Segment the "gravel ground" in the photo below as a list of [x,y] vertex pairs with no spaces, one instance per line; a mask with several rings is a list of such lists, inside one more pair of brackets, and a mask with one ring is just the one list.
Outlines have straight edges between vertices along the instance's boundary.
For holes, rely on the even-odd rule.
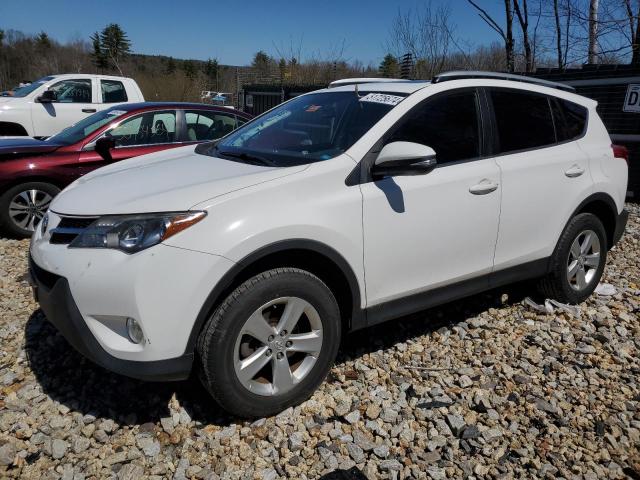
[[614,285],[618,293],[611,297],[595,295],[580,307],[580,317],[564,312],[541,314],[520,302],[530,290],[520,286],[487,293],[348,337],[332,374],[310,400],[275,417],[249,423],[227,415],[214,405],[195,380],[174,384],[152,384],[119,377],[89,363],[69,347],[38,310],[24,276],[28,241],[0,240],[0,477],[84,479],[89,478],[222,478],[239,479],[316,478],[335,472],[326,478],[574,478],[594,480],[605,478],[640,478],[640,328],[637,320],[640,298],[640,207],[628,204],[632,214],[624,239],[610,254],[604,280]]

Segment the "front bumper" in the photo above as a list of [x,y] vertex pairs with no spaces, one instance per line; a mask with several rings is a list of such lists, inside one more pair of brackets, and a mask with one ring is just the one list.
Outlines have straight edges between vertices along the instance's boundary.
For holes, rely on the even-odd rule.
[[30,257],[29,264],[29,273],[35,296],[47,318],[76,350],[91,361],[113,372],[127,376],[144,380],[182,380],[189,376],[193,361],[193,352],[178,357],[164,360],[146,361],[136,361],[117,358],[106,351],[96,339],[88,327],[72,296],[67,279],[42,269]]
[[612,246],[618,243],[621,238],[623,234],[628,220],[629,212],[624,208],[618,216],[616,220],[616,224],[613,237]]

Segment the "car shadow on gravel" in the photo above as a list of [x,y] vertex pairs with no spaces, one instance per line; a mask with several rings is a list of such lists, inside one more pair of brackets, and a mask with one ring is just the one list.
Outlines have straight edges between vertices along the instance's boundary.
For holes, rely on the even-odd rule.
[[[188,380],[180,382],[147,382],[133,379],[113,373],[94,364],[75,351],[47,320],[40,309],[32,313],[25,327],[25,350],[31,368],[44,393],[54,400],[74,411],[102,418],[109,418],[122,425],[132,426],[149,422],[155,422],[170,415],[168,405],[173,395],[193,420],[206,424],[226,426],[243,420],[228,414],[217,405],[194,376]],[[374,351],[389,348],[395,344],[435,331],[445,326],[452,326],[491,308],[503,306],[500,295],[509,291],[509,303],[515,303],[531,292],[530,288],[514,286],[482,294],[376,326],[345,336],[337,361],[338,364]]]
[[37,309],[30,317],[25,327],[25,350],[31,368],[44,393],[54,400],[74,411],[99,417],[111,419],[122,425],[132,425],[158,421],[170,415],[168,404],[174,394],[179,403],[195,421],[226,426],[240,420],[223,411],[207,393],[196,377],[180,382],[147,382],[126,377],[110,372],[86,359],[69,345],[64,338],[46,319],[42,311]]

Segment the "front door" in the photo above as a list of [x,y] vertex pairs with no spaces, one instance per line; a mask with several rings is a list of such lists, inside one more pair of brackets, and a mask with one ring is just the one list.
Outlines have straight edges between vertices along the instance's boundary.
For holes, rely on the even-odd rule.
[[47,137],[58,133],[64,129],[84,119],[98,110],[98,104],[94,102],[94,91],[92,78],[78,78],[63,80],[54,84],[48,88],[57,93],[57,101],[50,103],[33,103],[31,107],[35,136],[42,137]]
[[363,201],[364,256],[367,303],[368,307],[388,301],[491,273],[498,227],[500,204],[499,170],[493,158],[483,158],[483,135],[479,112],[479,93],[474,89],[439,94],[414,108],[398,124],[397,130],[389,134],[386,143],[393,141],[412,141],[432,147],[436,153],[437,167],[428,174],[416,176],[397,176],[361,185]]
[[[163,110],[161,111],[150,111],[124,119],[119,125],[101,135],[112,137],[117,145],[111,151],[112,162],[118,161],[183,145],[177,136],[176,121],[176,110]],[[108,164],[99,154],[92,149],[81,152],[80,161],[81,174],[85,174],[90,171]]]

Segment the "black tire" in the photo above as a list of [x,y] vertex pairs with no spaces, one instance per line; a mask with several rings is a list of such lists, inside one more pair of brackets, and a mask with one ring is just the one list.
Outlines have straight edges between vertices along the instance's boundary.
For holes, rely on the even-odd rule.
[[[550,262],[550,271],[539,283],[539,291],[548,298],[552,298],[564,303],[577,304],[586,300],[593,292],[599,282],[605,267],[608,247],[606,234],[603,224],[594,214],[584,213],[573,217],[562,233]],[[591,279],[584,288],[577,289],[572,286],[567,276],[570,257],[570,250],[575,240],[585,231],[593,231],[597,236],[600,247],[599,265],[595,268]]]
[[52,198],[56,196],[61,190],[57,187],[49,183],[41,182],[29,182],[14,186],[10,188],[0,196],[0,229],[5,233],[13,237],[20,238],[29,238],[34,231],[27,228],[23,228],[12,219],[9,212],[9,207],[13,198],[22,192],[34,190],[48,194]]
[[[217,308],[206,324],[198,339],[197,350],[200,360],[200,377],[204,386],[222,407],[229,412],[242,417],[263,417],[278,413],[309,398],[329,372],[339,348],[341,332],[339,307],[331,290],[316,276],[306,271],[295,268],[277,268],[256,275],[238,286]],[[249,316],[267,303],[283,297],[297,297],[309,303],[318,313],[322,326],[322,345],[313,365],[302,379],[288,391],[270,396],[257,394],[251,391],[242,384],[236,373],[236,343]]]

